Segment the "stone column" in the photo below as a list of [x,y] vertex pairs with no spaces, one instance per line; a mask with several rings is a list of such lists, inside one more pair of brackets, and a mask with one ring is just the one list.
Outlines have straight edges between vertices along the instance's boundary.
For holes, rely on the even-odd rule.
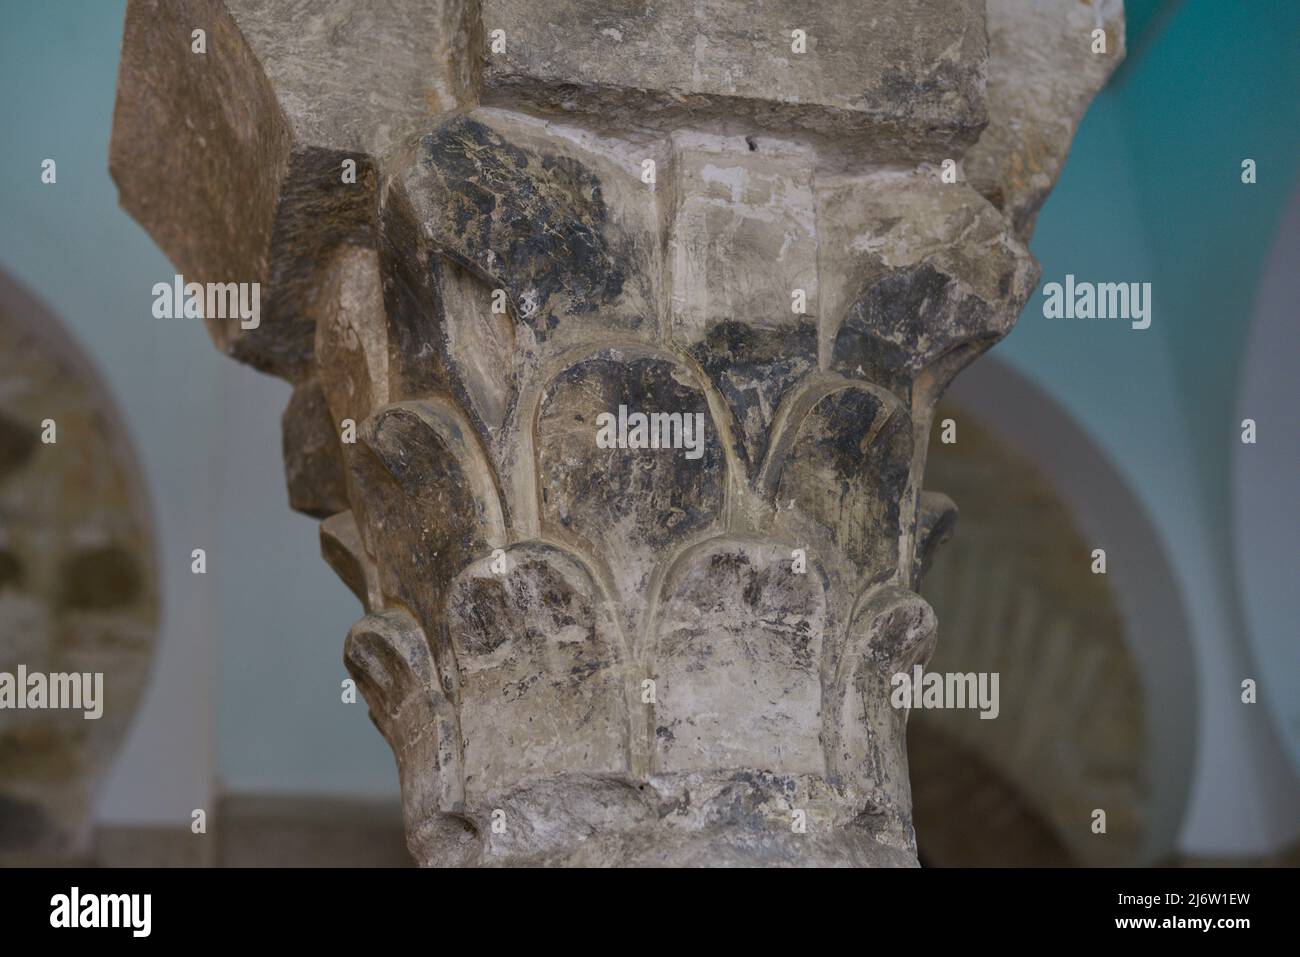
[[232,356],[295,383],[283,427],[291,506],[322,518],[322,553],[365,606],[346,641],[345,661],[398,760],[410,851],[423,864],[915,864],[904,738],[907,715],[889,704],[889,677],[927,659],[935,639],[935,615],[915,590],[928,556],[956,519],[951,501],[921,489],[932,408],[953,374],[1008,332],[1038,278],[1024,241],[1085,105],[1122,54],[1120,4],[981,0],[828,0],[790,7],[749,0],[669,0],[651,5],[593,0],[408,0],[380,5],[329,0],[131,0],[110,161],[124,204],[168,251],[187,282],[259,282],[262,313],[252,320],[207,315],[214,341]]

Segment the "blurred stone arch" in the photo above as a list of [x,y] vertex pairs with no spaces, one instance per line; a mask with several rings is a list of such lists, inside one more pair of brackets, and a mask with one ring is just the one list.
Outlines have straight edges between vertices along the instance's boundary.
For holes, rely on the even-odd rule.
[[[950,417],[958,422],[958,442],[944,446],[933,429],[926,485],[953,498],[961,512],[953,536],[938,551],[921,589],[939,616],[939,641],[930,671],[999,671],[1001,714],[996,720],[981,720],[977,711],[917,711],[909,718],[908,747],[919,851],[923,866],[1088,866],[1148,864],[1170,858],[1188,793],[1195,740],[1195,679],[1186,613],[1160,539],[1138,498],[1104,453],[1059,402],[993,355],[960,376],[935,415],[936,424]],[[1091,574],[1093,548],[1107,549],[1108,575]],[[1090,827],[1094,808],[1107,810],[1107,834],[1095,836]]]
[[[21,664],[31,672],[103,672],[102,717],[87,721],[80,710],[0,710],[0,864],[84,864],[91,852],[93,806],[104,777],[123,742],[150,676],[159,620],[159,583],[153,518],[140,467],[124,421],[103,380],[61,321],[0,269],[0,670],[14,675]],[[55,420],[55,443],[41,442],[42,422]]]

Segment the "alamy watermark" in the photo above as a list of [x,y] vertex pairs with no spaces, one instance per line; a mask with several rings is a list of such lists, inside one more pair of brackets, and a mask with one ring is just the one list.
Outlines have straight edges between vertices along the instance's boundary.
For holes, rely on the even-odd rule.
[[151,893],[114,894],[82,893],[78,886],[73,886],[68,894],[56,894],[51,899],[50,927],[55,928],[116,928],[131,929],[133,937],[139,938],[151,936]]
[[596,445],[603,449],[686,449],[686,459],[697,460],[704,455],[705,413],[628,412],[627,405],[619,405],[617,415],[605,411],[596,417],[597,428]]
[[918,663],[911,673],[903,672],[895,673],[891,678],[890,704],[897,709],[980,709],[980,719],[995,719],[1000,712],[999,695],[1000,672],[958,673],[925,672]]
[[25,665],[19,664],[16,673],[0,672],[0,710],[7,709],[21,710],[28,709],[84,710],[83,719],[97,721],[103,714],[103,673],[53,673],[29,672]]
[[1067,274],[1064,284],[1052,282],[1043,286],[1043,314],[1045,318],[1117,319],[1130,321],[1132,329],[1143,330],[1151,326],[1151,282],[1108,283],[1076,282],[1074,274]]
[[260,282],[186,283],[182,275],[176,274],[172,283],[160,282],[153,286],[152,293],[154,300],[152,311],[155,318],[163,319],[186,318],[239,319],[241,328],[247,330],[257,329],[260,324]]

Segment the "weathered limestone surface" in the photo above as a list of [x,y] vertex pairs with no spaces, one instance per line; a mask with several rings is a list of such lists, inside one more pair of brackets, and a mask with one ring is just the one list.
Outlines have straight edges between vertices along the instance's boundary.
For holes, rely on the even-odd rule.
[[[1122,0],[991,0],[988,4],[989,68],[988,83],[989,125],[967,159],[966,168],[973,185],[1011,220],[1018,235],[1027,242],[1038,213],[1060,172],[1076,129],[1090,101],[1125,56],[1125,36]],[[1107,55],[1092,54],[1092,45],[1077,38],[1103,30]]]
[[[782,6],[750,0],[640,4],[566,0],[363,4],[131,2],[110,164],[125,203],[194,281],[262,281],[265,313],[257,331],[210,319],[219,346],[295,383],[284,439],[291,504],[322,518],[322,552],[366,609],[346,639],[345,660],[398,760],[411,852],[423,864],[915,864],[904,734],[907,714],[889,706],[889,676],[928,659],[935,640],[935,615],[915,591],[923,567],[956,518],[950,500],[921,490],[932,408],[953,374],[1008,332],[1037,279],[1022,212],[1042,199],[1019,191],[1020,142],[1048,142],[1057,168],[1080,108],[1111,66],[1061,78],[1061,96],[1021,90],[1013,1],[887,0]],[[621,408],[704,423],[697,447],[609,447],[596,441],[601,417]],[[1060,71],[1076,70],[1090,34],[1064,15]],[[190,30],[207,26],[208,52],[190,53]],[[960,174],[962,160],[979,160],[980,180]],[[955,183],[939,176],[944,159],[958,163]],[[345,159],[357,161],[356,183],[341,179]],[[806,32],[806,51],[792,50],[792,30]]]
[[[983,0],[928,0],[924,3],[825,0],[804,4],[773,3],[768,0],[664,0],[651,4],[621,0],[596,4],[586,0],[482,0],[484,28],[505,30],[505,51],[485,57],[483,80],[484,102],[594,115],[604,122],[677,129],[697,121],[717,130],[723,120],[739,132],[831,134],[885,159],[949,155],[974,143],[987,120],[984,89],[987,51]],[[807,53],[792,50],[795,30],[805,33]]]

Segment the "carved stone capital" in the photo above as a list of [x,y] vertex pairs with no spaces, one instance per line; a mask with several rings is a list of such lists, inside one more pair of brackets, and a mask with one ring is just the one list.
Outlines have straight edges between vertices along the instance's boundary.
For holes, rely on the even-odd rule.
[[[1121,53],[1095,60],[1075,3],[1051,0],[1020,29],[1014,1],[979,0],[825,0],[789,14],[743,0],[626,5],[579,0],[386,3],[131,2],[111,161],[125,203],[192,280],[262,282],[265,313],[256,329],[209,317],[215,340],[229,353],[296,384],[284,427],[292,505],[322,518],[322,552],[366,608],[348,636],[344,656],[399,764],[410,849],[422,864],[915,864],[904,737],[907,712],[890,706],[890,676],[927,660],[935,640],[935,615],[916,591],[923,566],[956,517],[950,500],[921,490],[933,406],[953,375],[1008,332],[1038,279],[1025,238],[1083,107]],[[1071,36],[1055,64],[1022,71],[1020,53]],[[1118,3],[1092,8],[1112,36],[1121,36]],[[1019,76],[1051,75],[1053,93],[1021,89]],[[208,30],[207,53],[190,52],[194,28]]]

